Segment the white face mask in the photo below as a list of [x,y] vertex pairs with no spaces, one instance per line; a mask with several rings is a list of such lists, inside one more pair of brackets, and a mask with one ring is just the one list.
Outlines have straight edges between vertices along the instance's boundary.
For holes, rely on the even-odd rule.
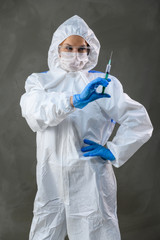
[[62,68],[68,71],[76,71],[81,70],[88,61],[88,57],[87,53],[70,52],[61,52],[60,55],[61,55],[60,58],[60,64]]

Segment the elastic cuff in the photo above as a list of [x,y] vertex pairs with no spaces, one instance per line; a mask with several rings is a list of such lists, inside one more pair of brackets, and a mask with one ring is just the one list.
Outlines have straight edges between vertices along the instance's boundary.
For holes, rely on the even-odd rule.
[[75,107],[71,105],[70,98],[70,96],[66,96],[65,108],[65,112],[71,112],[76,110],[76,108]]

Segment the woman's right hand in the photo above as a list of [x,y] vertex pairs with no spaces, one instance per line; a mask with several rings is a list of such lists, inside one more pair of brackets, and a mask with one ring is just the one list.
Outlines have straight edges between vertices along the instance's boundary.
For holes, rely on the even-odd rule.
[[73,100],[70,101],[73,101],[73,105],[75,108],[79,108],[81,109],[83,108],[89,103],[100,98],[108,98],[112,97],[108,94],[97,93],[96,90],[99,85],[101,85],[105,87],[107,87],[109,83],[112,80],[108,79],[106,81],[106,79],[99,77],[93,80],[89,83],[87,85],[84,89],[81,94],[77,94],[73,95]]

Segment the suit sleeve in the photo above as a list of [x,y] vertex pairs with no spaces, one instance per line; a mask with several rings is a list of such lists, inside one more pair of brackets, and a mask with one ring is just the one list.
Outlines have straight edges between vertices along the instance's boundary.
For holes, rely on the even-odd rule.
[[35,132],[38,131],[42,131],[48,127],[51,126],[55,126],[57,125],[65,119],[68,115],[74,111],[75,111],[75,109],[70,103],[70,95],[66,93],[58,92],[46,92],[43,88],[41,84],[38,80],[39,76],[35,73],[32,73],[27,79],[25,83],[25,88],[26,92],[21,96],[20,103],[22,114],[22,115],[26,120],[31,129]]
[[130,98],[128,95],[123,92],[122,86],[118,79],[114,77],[110,79],[112,79],[105,91],[106,92],[111,95],[111,99],[100,99],[99,103],[100,105],[110,117],[120,124],[119,128],[118,128],[117,132],[112,141],[108,141],[106,144],[107,146],[114,155],[116,159],[112,163],[115,167],[119,167],[123,165],[144,143],[148,141],[152,134],[153,128],[148,114],[144,106]]

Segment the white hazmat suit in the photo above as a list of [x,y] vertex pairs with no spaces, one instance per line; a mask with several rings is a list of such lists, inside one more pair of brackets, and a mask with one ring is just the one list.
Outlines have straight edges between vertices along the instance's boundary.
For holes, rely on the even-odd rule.
[[[99,42],[95,35],[82,18],[76,15],[66,21],[55,31],[48,54],[48,59],[49,71],[41,73],[34,73],[29,76],[26,81],[25,86],[26,93],[22,95],[20,102],[22,113],[31,129],[37,134],[37,186],[38,188],[34,203],[34,215],[30,232],[29,240],[63,240],[67,233],[70,240],[120,240],[120,234],[117,217],[117,209],[116,194],[117,188],[116,181],[112,166],[119,167],[127,161],[151,136],[153,128],[148,115],[144,107],[139,103],[131,99],[128,95],[123,92],[122,86],[118,79],[111,75],[108,77],[112,80],[104,91],[112,97],[95,100],[82,109],[77,109],[70,104],[70,96],[81,93],[87,84],[97,77],[105,77],[104,73],[89,70],[93,69],[97,64],[100,47]],[[86,63],[82,70],[74,72],[68,72],[60,66],[58,51],[58,45],[71,35],[78,35],[84,38],[91,47],[89,58],[89,62]],[[109,148],[115,157],[114,161],[106,161],[99,157],[84,157],[80,147],[84,146],[83,139],[85,138],[94,141]],[[120,125],[116,134],[112,141],[108,141],[115,124],[116,120]],[[100,85],[96,91],[103,91]]]

